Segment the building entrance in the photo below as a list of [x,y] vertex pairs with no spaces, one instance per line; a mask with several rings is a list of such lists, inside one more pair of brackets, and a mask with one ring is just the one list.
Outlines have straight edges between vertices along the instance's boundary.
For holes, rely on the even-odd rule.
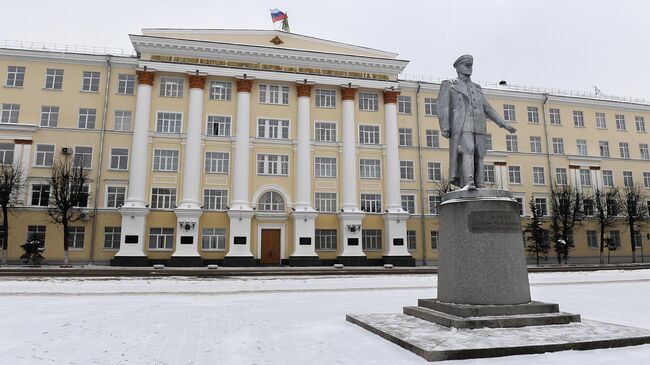
[[281,230],[277,229],[261,229],[261,243],[260,264],[267,265],[279,265],[281,262],[281,244],[280,240],[281,236]]

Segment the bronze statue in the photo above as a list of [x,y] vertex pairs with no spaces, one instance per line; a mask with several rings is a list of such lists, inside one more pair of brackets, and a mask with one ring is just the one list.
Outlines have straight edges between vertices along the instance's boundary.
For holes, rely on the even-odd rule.
[[457,186],[472,189],[483,187],[484,179],[484,165],[483,161],[487,151],[486,141],[487,139],[486,116],[502,128],[514,133],[516,129],[508,124],[490,105],[484,96],[481,87],[469,79],[472,73],[473,59],[472,55],[462,55],[452,64],[458,73],[458,78],[442,81],[437,103],[437,108],[442,137],[449,138],[449,182]]

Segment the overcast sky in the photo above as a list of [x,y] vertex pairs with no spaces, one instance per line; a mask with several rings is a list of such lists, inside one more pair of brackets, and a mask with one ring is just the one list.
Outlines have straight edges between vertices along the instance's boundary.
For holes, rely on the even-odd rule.
[[474,80],[487,82],[505,80],[510,84],[540,86],[593,92],[595,85],[605,94],[642,97],[650,102],[650,0],[510,0],[418,1],[414,0],[372,1],[349,0],[305,1],[273,0],[269,1],[179,0],[136,1],[132,0],[79,1],[73,0],[46,1],[20,0],[5,3],[2,7],[3,16],[0,22],[0,39],[88,45],[132,49],[127,35],[147,27],[273,29],[268,8],[276,8],[289,13],[291,32],[396,52],[401,59],[411,60],[405,73],[438,77],[456,76],[451,64],[459,54],[470,53],[475,57]]

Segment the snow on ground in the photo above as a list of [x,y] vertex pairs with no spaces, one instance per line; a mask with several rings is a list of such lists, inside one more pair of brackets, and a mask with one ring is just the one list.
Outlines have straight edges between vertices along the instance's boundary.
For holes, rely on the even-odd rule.
[[[436,275],[417,275],[255,277],[193,278],[0,278],[0,364],[305,364],[425,364],[423,359],[345,320],[347,313],[400,313],[404,305],[415,305],[418,298],[436,297]],[[532,299],[559,303],[562,310],[581,314],[583,318],[650,329],[650,270],[530,274]],[[452,364],[649,364],[650,345],[627,348],[557,353],[446,362]]]

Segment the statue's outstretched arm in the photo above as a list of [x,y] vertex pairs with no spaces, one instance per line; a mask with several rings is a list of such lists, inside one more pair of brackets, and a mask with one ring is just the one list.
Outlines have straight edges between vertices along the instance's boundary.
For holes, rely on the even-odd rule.
[[490,105],[488,101],[484,97],[484,103],[483,101],[485,115],[491,120],[501,127],[507,130],[511,133],[513,133],[517,130],[513,127],[499,115],[494,108]]

